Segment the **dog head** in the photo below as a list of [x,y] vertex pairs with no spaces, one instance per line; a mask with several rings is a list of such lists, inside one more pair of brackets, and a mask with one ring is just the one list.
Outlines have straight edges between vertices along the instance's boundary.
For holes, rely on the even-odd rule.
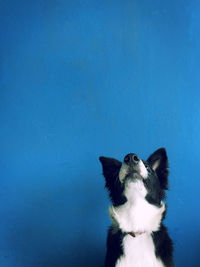
[[147,160],[142,160],[137,154],[131,153],[125,156],[123,162],[121,162],[115,159],[106,157],[99,157],[101,164],[102,162],[103,173],[106,183],[106,188],[108,189],[111,200],[114,206],[122,205],[127,201],[127,197],[124,193],[126,188],[128,184],[133,183],[137,183],[142,185],[145,191],[145,197],[148,202],[157,206],[161,206],[161,202],[165,196],[165,190],[168,189],[168,160],[166,151],[164,148],[160,148],[150,155]]

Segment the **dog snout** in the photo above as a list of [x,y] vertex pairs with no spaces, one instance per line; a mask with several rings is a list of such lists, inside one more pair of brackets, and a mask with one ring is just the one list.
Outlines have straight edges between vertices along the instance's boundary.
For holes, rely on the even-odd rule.
[[127,154],[124,159],[124,162],[128,165],[135,165],[139,163],[140,159],[136,154],[132,153],[128,154]]

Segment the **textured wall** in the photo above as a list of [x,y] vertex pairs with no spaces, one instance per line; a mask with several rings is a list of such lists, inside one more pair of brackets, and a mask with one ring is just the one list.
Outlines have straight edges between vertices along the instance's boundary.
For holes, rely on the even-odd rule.
[[158,1],[136,0],[94,1],[40,0],[20,1],[8,0],[0,2],[0,183],[0,263],[2,267],[102,266],[105,250],[106,231],[109,224],[107,209],[109,204],[98,159],[99,155],[111,156],[121,159],[129,152],[134,152],[145,158],[154,150],[162,146],[167,148],[171,169],[170,180],[171,190],[168,195],[169,210],[166,222],[175,243],[175,258],[176,266],[199,266],[200,226],[200,216],[198,211],[199,195],[199,155],[200,79],[200,3],[196,1]]

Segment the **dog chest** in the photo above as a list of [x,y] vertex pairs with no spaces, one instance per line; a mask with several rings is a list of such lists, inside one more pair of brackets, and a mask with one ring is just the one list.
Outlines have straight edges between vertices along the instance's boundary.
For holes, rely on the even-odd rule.
[[146,194],[146,190],[143,185],[141,181],[136,181],[138,182],[129,183],[125,191],[125,195],[127,199],[126,203],[120,206],[116,207],[111,206],[109,210],[110,216],[112,220],[118,224],[120,229],[125,232],[141,232],[145,231],[148,232],[157,231],[159,228],[163,213],[165,210],[165,206],[163,202],[161,206],[162,207],[158,207],[149,203],[145,198]]
[[122,243],[123,251],[123,255],[118,259],[116,263],[116,267],[164,267],[164,265],[161,260],[156,257],[154,244],[152,238],[150,234],[145,233],[135,237],[135,238],[130,235],[126,235],[123,239]]

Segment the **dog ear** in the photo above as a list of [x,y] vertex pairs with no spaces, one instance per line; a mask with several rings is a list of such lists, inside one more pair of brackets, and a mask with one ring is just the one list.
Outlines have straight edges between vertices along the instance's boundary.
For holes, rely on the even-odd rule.
[[99,159],[102,164],[103,172],[103,174],[105,178],[105,186],[108,190],[110,198],[114,206],[121,205],[126,202],[126,198],[123,194],[124,186],[123,183],[122,185],[119,179],[119,172],[122,165],[123,164],[119,161],[113,158],[104,157],[100,157]]
[[115,177],[118,173],[121,167],[122,163],[119,161],[113,158],[105,157],[101,156],[100,158],[99,156],[99,159],[102,165],[103,173],[103,174],[107,181],[108,180],[109,180]]
[[161,148],[157,150],[152,154],[151,154],[147,160],[151,167],[156,173],[160,181],[161,188],[164,189],[168,189],[168,172],[169,174],[168,167],[169,167],[168,162],[167,154],[165,148]]

